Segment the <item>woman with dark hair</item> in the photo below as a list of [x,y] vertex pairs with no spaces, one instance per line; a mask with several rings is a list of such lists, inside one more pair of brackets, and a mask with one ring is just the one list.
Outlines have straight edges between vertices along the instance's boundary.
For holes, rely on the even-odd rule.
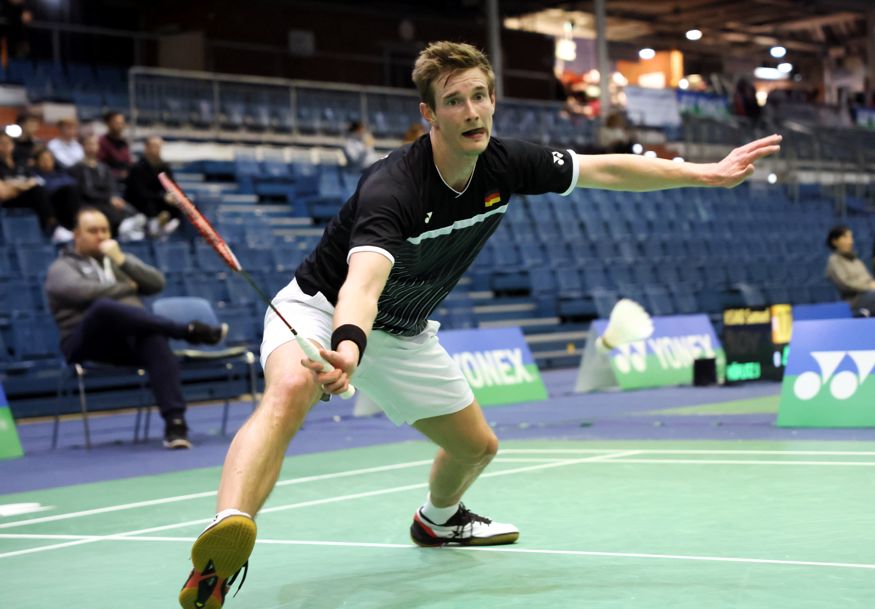
[[849,303],[856,316],[871,317],[875,312],[875,280],[863,262],[854,251],[854,242],[852,230],[847,225],[837,225],[829,231],[826,244],[832,251],[827,263],[826,276],[837,288],[842,299]]
[[57,169],[53,153],[47,147],[38,147],[33,153],[34,175],[40,180],[48,195],[56,217],[61,225],[68,230],[72,230],[75,223],[75,217],[79,207],[79,198],[75,179],[67,173]]

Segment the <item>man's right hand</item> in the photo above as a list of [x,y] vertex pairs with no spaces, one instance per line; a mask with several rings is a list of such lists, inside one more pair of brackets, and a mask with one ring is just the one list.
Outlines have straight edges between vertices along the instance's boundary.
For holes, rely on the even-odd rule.
[[113,239],[108,239],[99,243],[99,248],[102,254],[109,257],[117,266],[121,266],[125,259],[125,255],[122,251],[117,241]]

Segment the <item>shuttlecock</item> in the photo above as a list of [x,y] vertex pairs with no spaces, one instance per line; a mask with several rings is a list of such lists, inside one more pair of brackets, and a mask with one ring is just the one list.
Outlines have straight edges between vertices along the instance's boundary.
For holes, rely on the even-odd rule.
[[616,303],[611,312],[607,329],[596,341],[596,345],[601,353],[607,353],[621,345],[645,339],[652,335],[654,328],[650,315],[637,303],[629,299],[622,299]]

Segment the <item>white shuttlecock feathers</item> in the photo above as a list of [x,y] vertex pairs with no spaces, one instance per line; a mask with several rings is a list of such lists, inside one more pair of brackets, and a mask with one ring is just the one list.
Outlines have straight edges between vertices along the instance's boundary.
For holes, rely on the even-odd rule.
[[597,340],[597,345],[601,351],[609,351],[621,345],[646,339],[653,334],[654,328],[652,320],[650,316],[641,305],[629,299],[622,299],[616,303],[611,312],[607,329]]

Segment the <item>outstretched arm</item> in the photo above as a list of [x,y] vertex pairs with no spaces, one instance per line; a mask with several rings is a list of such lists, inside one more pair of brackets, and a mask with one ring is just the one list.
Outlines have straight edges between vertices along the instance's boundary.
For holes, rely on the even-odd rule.
[[732,188],[747,179],[754,171],[754,163],[761,158],[777,153],[780,149],[781,135],[773,135],[749,143],[733,150],[722,161],[715,163],[680,163],[668,160],[627,154],[578,155],[579,170],[578,187],[631,191],[648,191],[682,187],[719,187]]
[[[392,262],[380,253],[361,251],[352,254],[350,258],[348,274],[339,292],[333,320],[334,329],[347,324],[359,327],[366,335],[370,334],[372,326],[377,314],[377,304],[392,267]],[[348,387],[350,378],[357,367],[361,355],[357,344],[351,340],[343,340],[337,346],[336,351],[330,349],[330,345],[324,345],[319,354],[336,368],[329,372],[321,372],[321,366],[318,362],[304,361],[305,365],[317,373],[317,380],[328,393],[337,394],[343,393]]]

